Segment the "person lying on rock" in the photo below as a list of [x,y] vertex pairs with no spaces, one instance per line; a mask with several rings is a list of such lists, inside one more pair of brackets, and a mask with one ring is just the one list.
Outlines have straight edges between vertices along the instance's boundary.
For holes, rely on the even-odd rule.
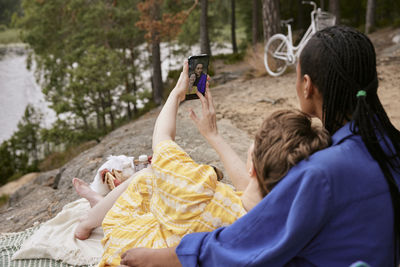
[[[205,96],[197,92],[202,105],[202,117],[198,117],[192,110],[190,115],[197,127],[218,153],[236,189],[227,184],[218,181],[216,173],[212,166],[195,163],[184,150],[174,142],[176,129],[176,120],[179,104],[184,100],[188,85],[188,66],[186,62],[176,86],[170,94],[156,121],[153,136],[153,155],[151,167],[137,173],[126,183],[121,184],[95,205],[86,218],[77,229],[76,234],[77,238],[87,238],[93,228],[99,226],[101,221],[105,236],[102,242],[104,246],[104,253],[99,266],[119,265],[122,253],[131,248],[141,247],[154,248],[166,248],[178,245],[184,235],[195,232],[209,232],[218,228],[230,225],[249,211],[267,195],[276,186],[291,167],[320,149],[328,147],[330,140],[328,132],[321,126],[312,124],[310,116],[296,110],[279,110],[265,119],[248,151],[246,164],[242,163],[236,153],[218,136],[215,121],[210,124],[210,117],[214,116],[212,98],[207,85]],[[120,192],[123,192],[115,203],[115,199]]]

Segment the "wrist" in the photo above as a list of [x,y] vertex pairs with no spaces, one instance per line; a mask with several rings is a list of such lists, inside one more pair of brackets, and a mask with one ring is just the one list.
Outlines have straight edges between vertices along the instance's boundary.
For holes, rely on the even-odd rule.
[[177,90],[177,88],[175,88],[171,91],[170,96],[171,97],[174,99],[176,99],[179,103],[183,101],[185,98],[184,94],[183,96],[182,93]]
[[213,147],[217,144],[222,143],[220,142],[224,142],[224,139],[220,136],[218,132],[216,133],[210,134],[205,137],[209,144],[213,146]]

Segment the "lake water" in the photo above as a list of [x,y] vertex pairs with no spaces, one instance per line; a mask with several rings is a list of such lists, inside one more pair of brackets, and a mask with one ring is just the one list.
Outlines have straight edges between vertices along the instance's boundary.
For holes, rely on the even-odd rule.
[[36,82],[32,71],[27,70],[26,65],[26,61],[27,55],[23,47],[17,47],[17,49],[7,49],[3,47],[7,52],[0,59],[0,143],[10,137],[17,128],[17,124],[22,117],[24,113],[26,106],[30,104],[39,109],[43,113],[45,118],[44,122],[44,126],[49,126],[55,119],[55,114],[53,110],[49,109],[40,88]]

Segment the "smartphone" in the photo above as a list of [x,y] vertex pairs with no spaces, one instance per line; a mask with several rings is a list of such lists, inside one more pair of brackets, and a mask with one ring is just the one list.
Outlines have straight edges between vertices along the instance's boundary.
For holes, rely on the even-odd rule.
[[204,95],[205,95],[206,86],[208,69],[209,61],[209,55],[205,54],[200,55],[193,55],[188,58],[189,72],[189,83],[188,90],[186,94],[185,99],[186,100],[198,99],[196,92],[198,91]]

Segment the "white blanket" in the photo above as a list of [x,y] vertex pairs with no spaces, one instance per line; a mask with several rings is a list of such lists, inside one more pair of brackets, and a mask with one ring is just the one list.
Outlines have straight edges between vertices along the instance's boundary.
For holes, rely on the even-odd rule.
[[72,265],[92,265],[96,264],[100,261],[103,251],[102,246],[100,242],[104,235],[101,227],[95,229],[89,239],[83,241],[74,238],[74,233],[75,229],[79,223],[79,218],[87,212],[90,208],[89,202],[82,198],[66,205],[60,213],[54,218],[46,222],[28,239],[24,242],[20,249],[13,255],[13,259],[17,259],[48,258],[62,261]]

